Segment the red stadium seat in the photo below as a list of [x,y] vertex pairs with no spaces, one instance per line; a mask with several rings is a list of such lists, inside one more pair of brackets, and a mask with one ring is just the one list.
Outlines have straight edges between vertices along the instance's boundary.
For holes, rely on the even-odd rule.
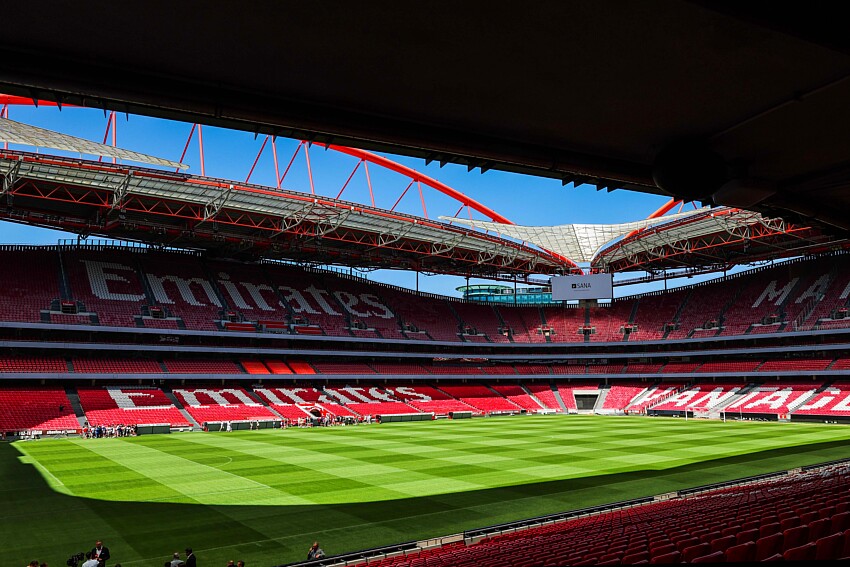
[[844,535],[841,533],[836,533],[829,536],[822,537],[816,541],[816,551],[814,559],[820,561],[839,559],[839,555],[843,551],[844,539]]
[[810,561],[815,559],[817,547],[815,543],[810,542],[800,546],[788,549],[782,554],[786,561]]
[[726,561],[732,563],[751,562],[756,559],[757,545],[753,540],[730,547],[725,550],[725,557]]

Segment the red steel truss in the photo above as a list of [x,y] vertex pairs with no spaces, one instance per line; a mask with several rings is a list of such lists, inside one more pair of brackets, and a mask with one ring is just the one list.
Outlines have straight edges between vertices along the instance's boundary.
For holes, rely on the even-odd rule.
[[372,268],[398,268],[467,275],[489,275],[509,273],[563,273],[573,266],[547,253],[498,238],[401,213],[320,196],[119,165],[8,151],[0,153],[0,171],[3,175],[1,217],[29,223],[115,238],[137,239],[172,246],[219,249],[223,253],[296,259],[316,263],[341,263]]

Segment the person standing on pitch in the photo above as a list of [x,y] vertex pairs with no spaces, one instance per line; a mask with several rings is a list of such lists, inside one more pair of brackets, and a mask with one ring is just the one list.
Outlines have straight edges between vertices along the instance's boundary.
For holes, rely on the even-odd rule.
[[103,545],[102,541],[98,540],[95,545],[91,552],[93,559],[97,560],[98,564],[98,567],[105,567],[107,561],[110,557],[110,553],[108,548]]
[[193,552],[192,548],[188,547],[185,549],[186,555],[186,559],[184,563],[184,567],[196,567],[196,558]]

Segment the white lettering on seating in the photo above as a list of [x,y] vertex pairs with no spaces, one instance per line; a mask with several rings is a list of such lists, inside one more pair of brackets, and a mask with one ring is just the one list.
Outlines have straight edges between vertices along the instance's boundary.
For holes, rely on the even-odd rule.
[[194,295],[191,288],[191,284],[196,284],[202,288],[206,294],[209,302],[218,307],[222,307],[210,283],[202,278],[196,278],[186,279],[172,275],[158,276],[151,274],[146,275],[155,298],[158,303],[167,304],[174,304],[174,301],[170,298],[165,290],[164,283],[169,282],[175,284],[181,296],[186,303],[195,306],[206,306],[207,304],[199,301]]
[[777,291],[777,280],[772,280],[755,302],[753,303],[752,308],[757,308],[766,299],[776,305],[780,305],[785,299],[799,279],[796,277],[790,281],[781,289]]
[[145,392],[126,392],[116,388],[108,388],[107,391],[110,396],[115,402],[119,408],[126,409],[134,409],[139,407],[143,407],[146,409],[151,409],[171,407],[170,405],[156,406],[143,405],[139,406],[134,403],[133,398],[144,399],[152,399],[155,397],[153,394]]
[[359,296],[361,300],[364,303],[381,311],[379,312],[372,312],[372,314],[378,317],[386,319],[390,319],[395,317],[394,313],[387,306],[383,304],[377,296],[368,293],[364,293]]
[[303,399],[296,394],[299,392],[305,392],[310,391],[304,388],[276,388],[275,391],[290,399],[290,402],[283,402],[278,400],[281,404],[294,403],[299,404],[308,403]]
[[689,405],[689,402],[700,392],[697,390],[689,390],[674,395],[667,399],[666,404],[672,404],[678,407],[683,407]]
[[829,278],[828,274],[823,274],[804,292],[797,299],[794,303],[800,304],[806,299],[812,297],[818,298],[817,297],[825,294],[829,285]]
[[[298,291],[290,287],[281,285],[277,287],[282,294],[285,301],[289,302],[293,312],[300,313],[319,314],[319,312],[311,307],[304,296]],[[286,308],[285,304],[281,302],[281,307]],[[294,300],[295,305],[291,304]]]
[[390,402],[398,401],[391,396],[391,395],[381,391],[379,387],[373,387],[368,390],[368,394],[374,399]]
[[724,393],[723,387],[718,387],[711,391],[706,393],[706,395],[694,402],[693,407],[702,407],[711,408],[721,403],[734,395],[741,389],[739,387],[735,387]]
[[312,285],[304,290],[306,293],[311,295],[325,312],[330,315],[342,315],[334,310],[324,297],[330,295],[328,291],[316,288],[315,285]]
[[[842,391],[832,388],[828,388],[823,391],[821,397],[806,404],[801,407],[800,410],[811,410],[823,408],[836,398],[836,395],[840,394]],[[827,394],[833,394],[831,395],[825,395]],[[849,395],[847,399],[850,399]]]
[[255,392],[261,395],[266,398],[269,403],[275,405],[285,405],[285,403],[277,397],[273,390],[261,388],[255,388]]
[[850,394],[834,406],[831,411],[850,411]]
[[218,274],[219,278],[218,283],[227,291],[233,302],[238,308],[246,310],[254,310],[245,301],[238,290],[234,282],[230,281],[230,277],[226,272],[221,272]]
[[[409,387],[400,386],[400,387],[395,388],[395,392],[399,392],[408,398],[412,397],[416,398],[420,401],[430,401],[433,399],[427,395],[422,393],[416,392],[413,388]],[[389,388],[385,388],[390,392],[393,393],[393,389]]]
[[640,404],[645,404],[649,403],[670,393],[674,388],[669,388],[661,389],[653,388],[649,390],[647,395],[640,400]]
[[219,390],[203,389],[194,389],[193,391],[182,389],[173,389],[174,394],[179,393],[189,406],[197,406],[206,405],[199,402],[197,398],[197,394],[207,394],[217,405],[234,405],[233,402],[227,400],[223,394],[227,393],[238,399],[242,404],[250,406],[255,406],[259,405],[242,391],[235,389],[223,389]]
[[361,387],[347,386],[341,389],[341,390],[362,401],[368,403],[376,401],[361,393],[367,389]]
[[753,391],[743,396],[738,400],[729,405],[726,409],[736,408],[747,402],[762,393],[758,391]]
[[351,314],[360,317],[367,317],[371,315],[371,311],[360,312],[353,307],[359,303],[359,299],[353,294],[343,291],[335,291],[333,294]]
[[261,291],[268,291],[275,295],[275,290],[271,286],[264,284],[259,284],[259,285],[247,282],[240,282],[245,288],[256,304],[261,310],[268,311],[272,311],[276,310],[267,303],[261,293]]
[[786,405],[787,405],[789,397],[793,394],[793,391],[789,389],[785,389],[770,394],[759,400],[754,401],[745,406],[746,409],[750,409],[762,406],[767,406],[771,409],[778,409]]
[[839,297],[841,299],[847,299],[850,294],[850,284],[849,282],[842,292]]
[[[319,399],[324,402],[332,402],[334,403],[341,402],[342,404],[355,403],[355,402],[344,395],[339,391],[334,389],[326,388],[325,391],[327,395],[323,395],[324,399],[321,396]],[[331,398],[337,398],[335,400]]]
[[126,283],[131,283],[128,279],[118,274],[105,272],[106,269],[121,271],[135,272],[131,267],[116,263],[80,260],[85,266],[91,290],[96,297],[106,300],[128,301],[137,302],[145,298],[144,294],[127,294],[110,292],[108,288],[108,281],[112,281]]

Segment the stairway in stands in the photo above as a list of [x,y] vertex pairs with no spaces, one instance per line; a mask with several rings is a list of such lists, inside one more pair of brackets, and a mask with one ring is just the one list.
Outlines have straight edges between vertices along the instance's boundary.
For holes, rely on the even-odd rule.
[[75,389],[69,386],[65,386],[65,392],[67,397],[81,427],[85,427],[87,422],[85,414],[81,404],[79,396]]
[[193,426],[193,430],[203,430],[203,428],[190,414],[179,400],[173,393],[170,387],[162,386],[161,389],[165,395],[187,420]]

